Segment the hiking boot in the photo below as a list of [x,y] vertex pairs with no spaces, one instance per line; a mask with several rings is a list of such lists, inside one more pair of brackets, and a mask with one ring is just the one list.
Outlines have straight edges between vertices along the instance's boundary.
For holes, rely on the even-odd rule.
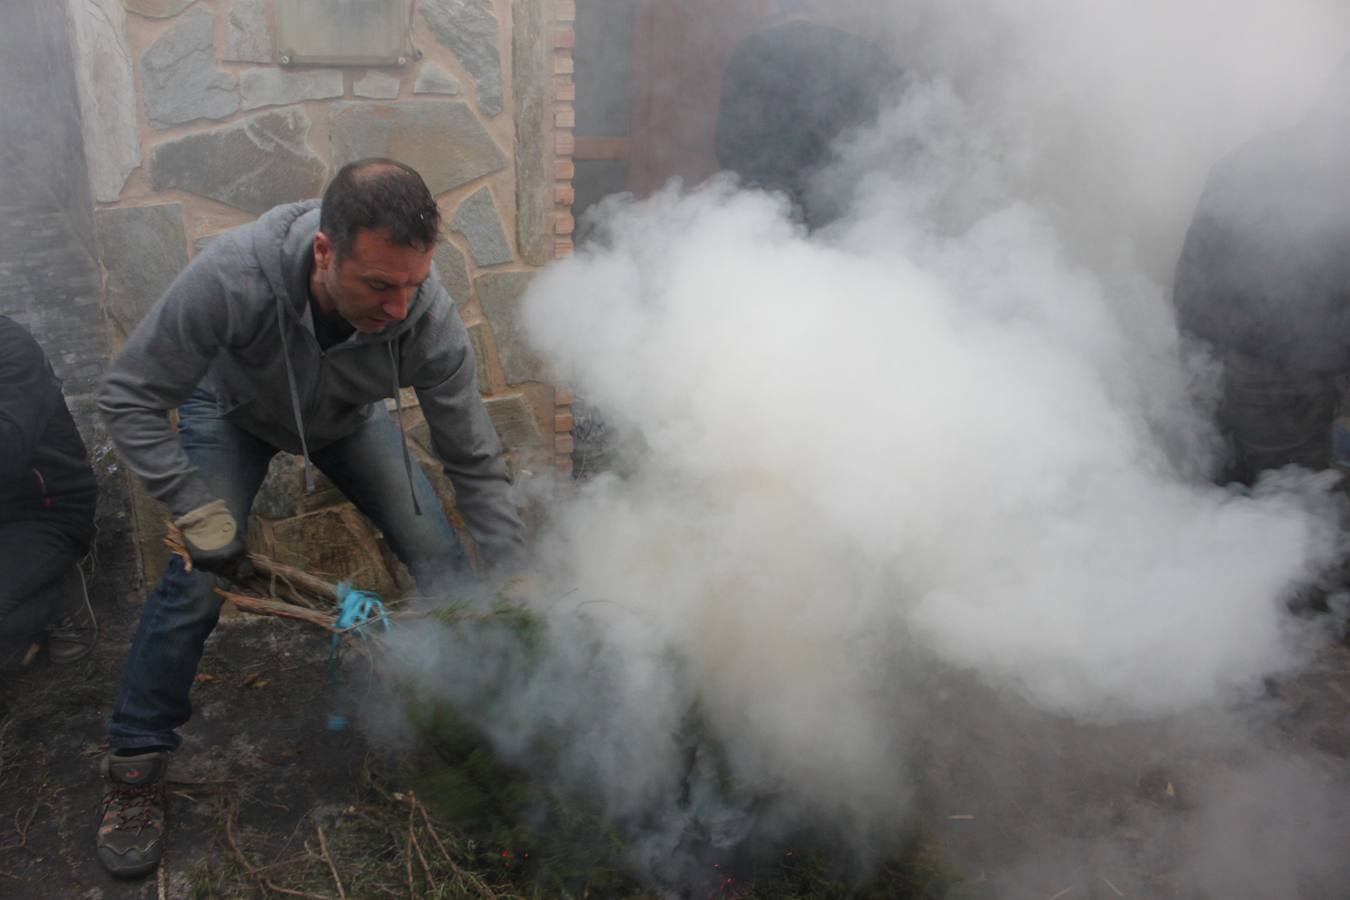
[[157,867],[162,856],[165,813],[164,775],[167,767],[168,753],[162,749],[120,757],[111,752],[104,758],[102,768],[107,780],[103,796],[103,812],[97,838],[97,851],[100,862],[113,875],[130,878],[146,875]]
[[82,575],[76,567],[63,582],[62,593],[69,598],[67,612],[47,629],[47,645],[48,657],[53,663],[62,665],[76,662],[86,657],[94,648],[98,633],[98,626],[86,592]]

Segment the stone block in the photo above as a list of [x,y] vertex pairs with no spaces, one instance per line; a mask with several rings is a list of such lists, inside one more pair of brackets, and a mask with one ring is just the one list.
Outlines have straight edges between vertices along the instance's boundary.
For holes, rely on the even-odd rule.
[[440,282],[457,306],[461,306],[468,302],[471,295],[472,287],[468,272],[467,261],[463,253],[453,243],[443,240],[437,244],[433,255],[433,259]]
[[381,100],[396,99],[400,91],[400,81],[399,77],[383,72],[372,70],[353,83],[353,93],[358,97]]
[[458,80],[447,70],[433,63],[428,62],[423,64],[419,71],[414,84],[414,92],[418,94],[458,95],[460,91]]
[[500,52],[498,48],[499,28],[491,0],[422,0],[420,6],[422,14],[437,41],[454,53],[475,81],[479,108],[485,115],[494,116],[503,110],[503,95]]
[[293,108],[260,114],[231,125],[166,141],[155,148],[151,161],[151,181],[156,190],[181,189],[258,215],[276,204],[318,196],[324,183],[327,168],[307,143],[310,121],[303,109]]
[[482,322],[478,322],[467,328],[474,355],[476,384],[481,395],[492,392],[492,386],[486,360],[486,325]]
[[433,194],[439,194],[505,168],[506,157],[466,103],[454,101],[413,100],[387,103],[360,101],[333,104],[330,116],[332,161],[335,168],[362,158],[381,157],[396,159],[419,170]]
[[126,9],[144,16],[155,18],[167,18],[177,15],[189,6],[194,0],[123,0]]
[[167,127],[204,119],[224,119],[235,113],[240,106],[235,90],[235,76],[218,69],[213,44],[213,17],[206,7],[198,7],[183,16],[152,44],[141,59],[142,79],[148,117],[156,126]]
[[334,69],[310,69],[294,72],[273,68],[246,70],[240,77],[240,91],[242,98],[242,108],[247,111],[267,106],[287,105],[308,100],[332,99],[342,97],[345,90],[342,71]]
[[482,267],[512,262],[513,256],[504,234],[498,213],[489,188],[483,187],[464,200],[457,209],[449,227],[464,235],[476,265]]
[[527,399],[521,394],[513,394],[505,396],[484,399],[485,407],[503,445],[507,449],[532,448],[543,443],[543,436]]
[[113,202],[118,199],[128,176],[141,162],[133,70],[125,33],[125,12],[119,0],[85,0],[67,5],[75,69],[75,79],[80,108],[83,141],[92,189],[97,202]]
[[329,508],[272,523],[270,555],[279,562],[297,567],[313,575],[332,581],[345,580],[362,589],[374,591],[388,598],[398,592],[398,582],[391,572],[389,562],[380,546],[373,527],[351,506]]
[[265,0],[236,0],[226,20],[226,35],[223,59],[232,62],[272,62],[274,58],[274,43],[267,20]]
[[267,474],[255,498],[252,508],[253,514],[269,519],[281,519],[293,517],[302,511],[302,500],[304,493],[304,465],[303,458],[287,453],[278,453],[273,457]]
[[101,262],[107,273],[107,306],[109,313],[127,335],[131,332],[188,262],[181,203],[152,206],[98,209],[95,213],[95,225]]
[[532,382],[547,382],[549,378],[546,365],[526,340],[520,314],[522,296],[532,279],[532,273],[522,272],[487,273],[476,279],[475,286],[481,309],[490,326],[504,377],[509,384]]

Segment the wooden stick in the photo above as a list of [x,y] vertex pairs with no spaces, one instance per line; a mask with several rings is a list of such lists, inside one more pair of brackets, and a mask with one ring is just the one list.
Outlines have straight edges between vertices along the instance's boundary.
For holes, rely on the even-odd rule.
[[324,834],[320,825],[316,821],[315,825],[321,851],[323,858],[328,865],[338,891],[339,900],[346,900],[346,895],[336,867],[332,858],[328,850]]
[[262,598],[217,588],[217,593],[233,603],[242,610],[256,614],[287,618],[312,624],[331,632],[334,628],[337,619],[334,615],[277,600]]
[[250,560],[256,569],[265,575],[287,583],[310,594],[315,595],[333,604],[338,602],[337,585],[311,575],[297,568],[277,562],[259,553],[249,553]]

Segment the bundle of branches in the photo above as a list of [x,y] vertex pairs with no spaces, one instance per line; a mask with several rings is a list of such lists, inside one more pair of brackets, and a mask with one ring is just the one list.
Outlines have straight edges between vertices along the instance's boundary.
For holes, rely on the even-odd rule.
[[[234,583],[235,591],[217,586],[216,591],[239,609],[252,614],[289,619],[313,625],[332,633],[343,635],[355,631],[360,625],[347,628],[337,627],[340,594],[338,585],[258,553],[250,553],[249,558],[255,572],[253,576]],[[412,619],[435,618],[448,623],[488,621],[504,621],[528,627],[530,617],[521,604],[503,596],[494,596],[486,606],[462,597],[445,598],[436,606],[420,610],[404,609],[397,602],[385,601],[385,616],[389,621]],[[179,530],[169,521],[164,541],[167,547],[181,558],[190,572],[192,564]]]

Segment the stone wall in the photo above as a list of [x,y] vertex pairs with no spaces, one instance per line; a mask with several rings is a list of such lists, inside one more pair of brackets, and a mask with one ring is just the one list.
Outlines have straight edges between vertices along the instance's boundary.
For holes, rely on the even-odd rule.
[[[281,0],[66,0],[93,210],[94,242],[102,272],[110,342],[120,344],[187,261],[217,234],[249,220],[277,203],[316,196],[336,169],[351,159],[387,155],[420,170],[442,207],[447,237],[434,256],[440,277],[457,304],[475,344],[480,390],[518,473],[570,471],[570,397],[548,384],[548,373],[523,343],[516,324],[521,295],[538,266],[571,250],[570,163],[563,155],[570,126],[570,24],[576,13],[570,0],[388,0],[413,11],[406,51],[386,65],[294,65],[285,38]],[[277,457],[249,526],[255,548],[324,576],[352,578],[376,590],[395,591],[407,582],[374,532],[328,484],[306,496],[295,458]],[[162,566],[162,510],[141,493],[136,501],[139,541],[149,577]],[[428,452],[421,415],[410,390],[403,402],[414,449],[449,506],[453,495]],[[305,0],[303,6],[341,11],[338,0]],[[344,43],[361,34],[329,23]]]
[[93,209],[82,146],[80,113],[71,39],[60,3],[13,3],[0,6],[0,312],[24,324],[46,349],[95,464],[103,490],[99,505],[97,555],[101,565],[99,587],[119,592],[135,581],[136,573],[128,529],[131,516],[127,480],[117,468],[94,408],[94,397],[110,356],[101,297],[100,273],[94,246]]

